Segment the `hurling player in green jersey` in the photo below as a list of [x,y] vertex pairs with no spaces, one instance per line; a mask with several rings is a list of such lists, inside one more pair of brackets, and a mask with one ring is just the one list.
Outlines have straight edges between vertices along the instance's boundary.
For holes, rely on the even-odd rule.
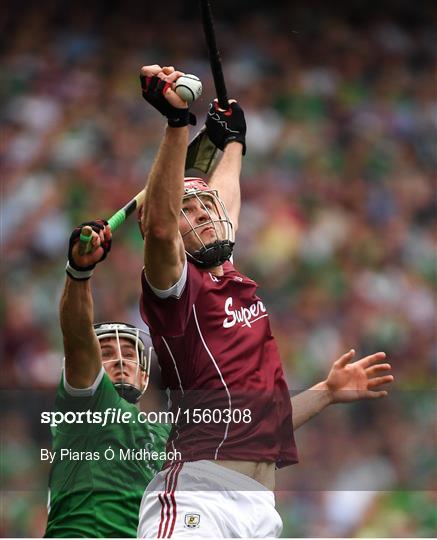
[[[70,417],[81,418],[82,422],[68,423],[64,421],[52,427],[54,459],[49,482],[49,512],[45,537],[135,537],[138,521],[138,510],[145,487],[161,469],[162,459],[147,459],[146,454],[154,452],[163,454],[170,426],[139,421],[137,403],[147,387],[151,358],[154,354],[149,334],[130,325],[121,323],[105,323],[93,326],[93,302],[90,280],[95,264],[104,259],[110,248],[111,237],[109,227],[101,220],[89,224],[93,235],[91,252],[81,256],[79,246],[80,228],[75,229],[70,239],[66,282],[61,301],[60,318],[64,342],[65,366],[55,399],[55,412],[70,413]],[[103,419],[107,409],[130,413],[129,423],[106,422],[93,423],[85,417],[87,410],[97,419],[99,412]],[[133,451],[145,450],[140,456],[133,458]]]

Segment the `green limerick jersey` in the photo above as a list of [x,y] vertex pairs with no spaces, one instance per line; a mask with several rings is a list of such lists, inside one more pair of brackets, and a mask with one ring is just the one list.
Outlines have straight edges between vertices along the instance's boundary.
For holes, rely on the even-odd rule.
[[[45,537],[136,537],[140,502],[146,486],[161,469],[163,461],[147,459],[139,450],[163,452],[171,426],[133,421],[138,418],[138,409],[119,396],[106,372],[92,396],[72,396],[65,389],[63,381],[59,385],[55,402],[55,411],[99,411],[103,412],[109,408],[116,408],[123,412],[130,411],[132,420],[128,423],[108,423],[104,427],[97,423],[62,423],[53,428],[53,449],[56,453],[49,478],[49,512]],[[114,459],[105,459],[105,451],[110,447],[114,452]],[[140,455],[133,459],[123,459],[132,456],[133,452]],[[113,457],[110,451],[106,457]]]

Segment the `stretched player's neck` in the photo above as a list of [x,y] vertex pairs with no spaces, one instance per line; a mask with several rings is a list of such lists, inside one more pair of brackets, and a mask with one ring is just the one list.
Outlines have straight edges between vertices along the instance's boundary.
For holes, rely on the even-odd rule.
[[223,266],[221,265],[219,266],[218,266],[210,268],[205,268],[205,272],[206,271],[214,275],[215,276],[223,276],[224,274]]

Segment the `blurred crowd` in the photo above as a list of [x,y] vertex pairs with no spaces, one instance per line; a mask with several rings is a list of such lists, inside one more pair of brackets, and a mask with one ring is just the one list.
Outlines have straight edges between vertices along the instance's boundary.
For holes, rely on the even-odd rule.
[[[436,42],[432,3],[383,2],[373,8],[359,0],[328,9],[321,3],[262,2],[215,2],[216,24],[229,94],[238,99],[246,113],[248,135],[242,180],[243,206],[234,264],[257,281],[270,313],[290,389],[294,394],[324,378],[333,360],[353,346],[360,357],[378,350],[386,351],[397,379],[390,397],[377,402],[335,406],[297,432],[301,464],[278,471],[278,508],[284,520],[284,536],[433,536],[437,535],[436,498],[436,322],[437,244],[435,175],[437,160]],[[193,106],[200,126],[214,92],[195,2],[167,1],[165,10],[131,1],[57,3],[53,0],[40,3],[18,1],[3,10],[1,39],[1,227],[3,315],[1,374],[2,397],[0,534],[4,536],[40,536],[44,528],[47,469],[39,460],[39,448],[51,445],[48,432],[43,431],[34,412],[43,402],[49,408],[59,379],[63,354],[57,304],[63,284],[68,239],[71,229],[83,221],[111,215],[141,189],[153,161],[164,126],[162,118],[140,98],[138,71],[143,64],[171,65],[202,78],[204,94]],[[133,217],[114,234],[112,252],[93,277],[96,320],[120,320],[141,325],[138,310],[143,245]]]

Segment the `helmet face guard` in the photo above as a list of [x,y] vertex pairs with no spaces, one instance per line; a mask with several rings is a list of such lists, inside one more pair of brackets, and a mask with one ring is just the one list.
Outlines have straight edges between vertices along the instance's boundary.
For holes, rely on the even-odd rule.
[[[211,189],[204,181],[199,178],[185,178],[183,201],[192,198],[196,198],[199,204],[207,214],[209,219],[198,225],[193,225],[182,208],[181,212],[190,227],[190,228],[183,236],[193,233],[196,237],[200,244],[200,248],[191,253],[186,250],[186,254],[191,261],[198,266],[204,268],[209,268],[220,265],[231,258],[234,242],[234,230],[225,206],[218,194],[217,190]],[[216,235],[216,240],[210,244],[205,244],[196,230],[204,227],[209,224],[213,227]],[[212,203],[215,209],[216,216],[213,216],[205,204],[205,198],[209,199]]]
[[[111,338],[115,338],[117,343],[118,354],[116,358],[102,361],[105,367],[110,363],[118,363],[120,367],[121,380],[113,383],[115,388],[121,397],[127,401],[134,404],[139,400],[144,393],[148,385],[149,379],[151,360],[154,351],[148,333],[129,324],[114,322],[106,322],[93,325],[94,329],[99,342],[105,339]],[[135,345],[136,358],[132,359],[127,358],[123,358],[120,341],[121,337],[130,341]],[[135,382],[134,384],[125,380],[123,364],[134,364],[135,370],[134,376]]]

